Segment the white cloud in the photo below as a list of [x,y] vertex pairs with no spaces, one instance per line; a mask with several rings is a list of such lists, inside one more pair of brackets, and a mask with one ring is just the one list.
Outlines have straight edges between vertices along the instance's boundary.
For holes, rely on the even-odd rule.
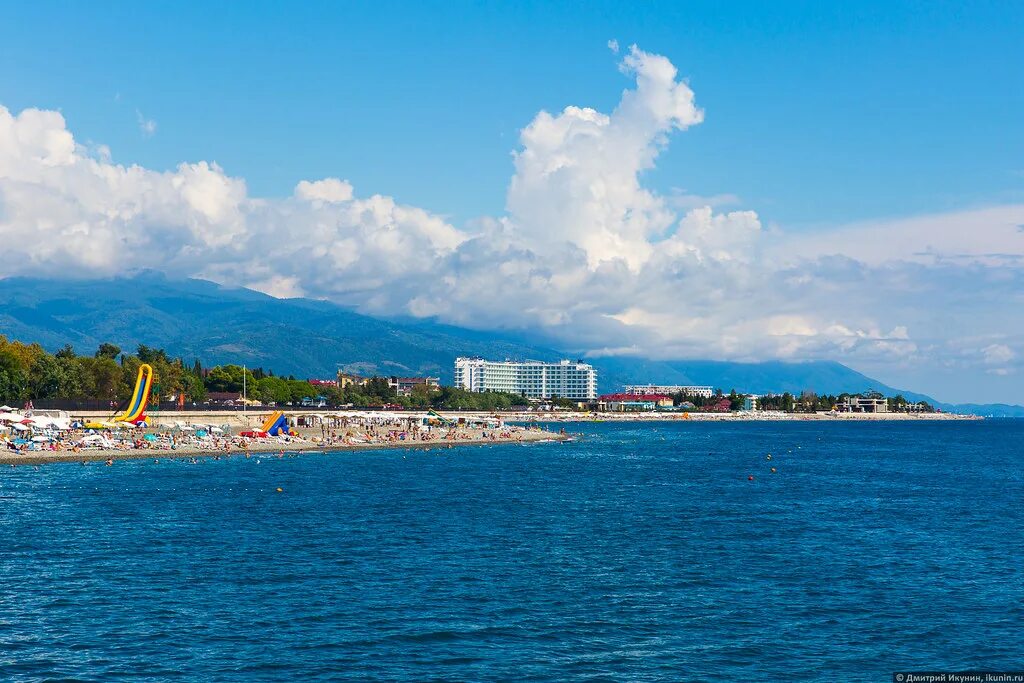
[[1005,344],[992,344],[982,349],[982,353],[987,364],[1003,364],[1015,358],[1016,354]]
[[437,215],[381,195],[359,197],[351,184],[338,178],[300,181],[288,199],[250,197],[245,183],[211,162],[183,163],[169,172],[115,164],[106,148],[77,145],[59,112],[28,109],[15,116],[0,106],[0,231],[6,240],[0,275],[109,275],[146,267],[257,288],[275,295],[323,297],[374,314],[412,314],[480,328],[541,329],[566,347],[597,356],[643,354],[664,358],[833,358],[878,367],[941,365],[1010,373],[1024,348],[1024,206],[1001,206],[943,215],[843,226],[806,235],[764,230],[755,211],[715,209],[740,204],[733,194],[699,197],[679,192],[664,196],[641,184],[673,133],[701,123],[704,114],[670,60],[630,47],[619,68],[633,83],[610,113],[569,105],[556,114],[541,111],[522,129],[503,215],[458,228]]
[[146,118],[140,110],[136,109],[136,117],[139,129],[145,137],[151,137],[156,133],[157,125],[156,121],[152,119]]
[[294,191],[295,196],[301,199],[330,203],[337,203],[350,201],[353,196],[353,187],[349,182],[335,178],[328,178],[312,182],[304,180],[298,183]]

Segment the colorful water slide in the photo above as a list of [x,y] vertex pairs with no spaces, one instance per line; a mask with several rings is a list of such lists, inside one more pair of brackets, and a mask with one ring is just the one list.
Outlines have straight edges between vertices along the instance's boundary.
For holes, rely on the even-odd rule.
[[259,431],[269,433],[271,429],[279,420],[284,415],[282,411],[275,411],[270,415],[268,419],[264,422]]
[[286,416],[282,412],[277,420],[269,429],[265,430],[270,436],[286,435],[290,434],[290,430]]
[[114,422],[126,422],[134,424],[138,424],[146,420],[145,410],[147,406],[153,379],[153,368],[148,364],[142,364],[139,368],[135,387],[126,411],[122,414],[113,418]]
[[428,415],[429,415],[437,419],[444,424],[450,426],[455,425],[455,422],[448,418],[446,418],[435,411],[431,409],[432,410],[428,410]]

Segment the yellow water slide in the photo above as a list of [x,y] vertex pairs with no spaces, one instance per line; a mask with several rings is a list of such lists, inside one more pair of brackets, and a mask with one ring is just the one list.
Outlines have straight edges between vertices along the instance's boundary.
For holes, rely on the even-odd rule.
[[274,411],[269,417],[263,424],[260,429],[260,431],[265,432],[269,432],[273,426],[284,413],[281,411]]
[[145,410],[147,406],[153,379],[153,368],[148,364],[142,364],[139,368],[135,387],[127,410],[123,414],[113,418],[115,422],[122,422],[137,423],[145,420]]

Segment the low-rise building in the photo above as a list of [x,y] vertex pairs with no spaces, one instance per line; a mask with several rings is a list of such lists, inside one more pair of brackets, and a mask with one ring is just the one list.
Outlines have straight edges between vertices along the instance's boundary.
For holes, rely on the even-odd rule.
[[661,394],[670,395],[682,394],[688,396],[708,398],[714,396],[714,389],[710,386],[682,385],[660,385],[648,384],[646,385],[627,385],[625,388],[625,393],[634,394]]
[[884,398],[852,396],[839,399],[836,408],[839,412],[872,413],[884,413],[888,412],[888,401]]
[[660,394],[649,394],[615,393],[600,396],[598,400],[598,410],[604,412],[643,412],[652,411],[662,408],[673,408],[673,400],[671,396]]
[[352,374],[339,371],[337,374],[337,386],[342,389],[352,386],[363,386],[367,383],[368,378]]
[[401,377],[393,376],[388,378],[388,384],[399,396],[409,396],[415,387],[420,386],[424,386],[431,390],[439,388],[439,377]]
[[206,403],[212,405],[230,406],[241,405],[243,401],[241,392],[225,392],[209,391],[206,396]]

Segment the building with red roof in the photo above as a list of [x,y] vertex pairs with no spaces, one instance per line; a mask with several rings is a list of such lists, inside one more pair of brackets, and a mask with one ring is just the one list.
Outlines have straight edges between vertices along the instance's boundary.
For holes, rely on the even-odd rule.
[[598,410],[606,412],[635,412],[652,411],[662,408],[670,408],[674,405],[672,397],[664,394],[648,394],[614,393],[600,396],[598,400]]

